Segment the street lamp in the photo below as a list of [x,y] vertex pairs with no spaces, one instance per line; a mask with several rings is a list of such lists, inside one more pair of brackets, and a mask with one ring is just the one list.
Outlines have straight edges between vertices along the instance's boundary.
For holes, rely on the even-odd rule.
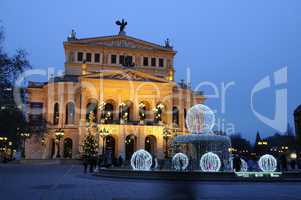
[[103,140],[102,155],[104,155],[104,151],[105,147],[104,149],[105,142],[105,138],[109,135],[110,135],[109,130],[105,128],[99,130],[99,134],[102,138]]
[[23,146],[22,153],[22,157],[25,158],[25,149],[26,145],[25,147],[26,143],[26,138],[27,140],[30,136],[30,134],[26,132],[25,133],[21,132],[23,133],[20,133],[21,139],[22,137]]
[[168,130],[170,129],[165,128],[164,127],[163,131],[162,135],[163,133],[163,138],[165,141],[165,157],[167,160],[168,156],[168,140],[171,135],[170,131]]
[[64,131],[61,129],[57,129],[59,130],[56,130],[55,135],[57,141],[58,141],[57,145],[58,143],[58,147],[57,158],[58,158],[62,157],[60,155],[60,141],[64,136]]

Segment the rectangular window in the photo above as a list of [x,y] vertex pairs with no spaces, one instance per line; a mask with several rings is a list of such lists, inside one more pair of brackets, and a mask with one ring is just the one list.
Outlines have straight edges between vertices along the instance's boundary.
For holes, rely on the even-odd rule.
[[149,65],[148,61],[148,57],[143,57],[143,66],[148,66]]
[[151,58],[151,66],[156,66],[156,58]]
[[82,52],[78,52],[77,55],[77,61],[78,61],[82,62],[83,60],[83,53]]
[[94,62],[96,63],[100,63],[100,54],[99,53],[95,53],[94,56]]
[[159,67],[163,67],[164,65],[164,59],[163,58],[159,58]]
[[124,57],[125,56],[121,55],[119,57],[119,64],[124,65]]
[[86,53],[86,60],[87,62],[91,62],[91,57],[92,57],[91,53]]
[[32,125],[37,124],[41,124],[43,116],[42,113],[43,115],[43,103],[39,102],[30,102],[30,108],[31,110],[29,116],[29,123]]
[[116,64],[117,62],[117,56],[113,54],[112,56],[111,54],[111,64]]

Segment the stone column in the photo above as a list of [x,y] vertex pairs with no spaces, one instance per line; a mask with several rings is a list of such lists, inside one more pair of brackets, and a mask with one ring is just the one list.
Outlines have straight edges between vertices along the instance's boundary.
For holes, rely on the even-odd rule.
[[80,100],[80,105],[81,103],[80,110],[80,116],[78,130],[79,136],[78,141],[79,143],[78,148],[80,153],[82,152],[81,145],[82,145],[87,131],[86,130],[86,119],[85,121],[86,103],[85,90],[83,89],[81,89]]
[[157,155],[158,159],[162,159],[164,158],[165,144],[163,138],[163,126],[159,127],[158,126],[157,134],[155,134],[157,139]]
[[119,126],[119,130],[116,132],[119,134],[118,137],[118,155],[121,155],[124,160],[125,158],[125,143],[126,133],[124,128],[122,127],[124,126]]

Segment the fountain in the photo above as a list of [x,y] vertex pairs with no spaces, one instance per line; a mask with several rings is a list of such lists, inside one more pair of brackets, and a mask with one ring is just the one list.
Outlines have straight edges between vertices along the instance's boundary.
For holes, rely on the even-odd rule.
[[184,153],[188,156],[191,161],[192,169],[197,169],[201,168],[203,172],[204,170],[209,172],[222,170],[225,171],[231,171],[231,163],[229,149],[231,146],[231,142],[228,136],[214,134],[212,130],[214,126],[215,122],[215,116],[212,110],[208,107],[201,104],[199,104],[192,107],[188,110],[186,120],[186,124],[190,134],[180,135],[177,135],[172,144],[176,147],[176,151]]

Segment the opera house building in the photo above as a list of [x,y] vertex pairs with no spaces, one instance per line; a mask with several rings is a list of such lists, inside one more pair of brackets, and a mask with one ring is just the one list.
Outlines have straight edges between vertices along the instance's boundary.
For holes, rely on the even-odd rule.
[[28,86],[28,97],[29,119],[32,124],[45,124],[44,132],[33,136],[27,140],[25,153],[27,159],[77,158],[81,156],[83,140],[89,132],[94,135],[99,146],[99,154],[103,153],[112,158],[121,157],[128,160],[137,149],[145,149],[155,156],[160,159],[169,154],[169,147],[174,136],[187,133],[185,126],[186,111],[195,104],[203,103],[205,99],[201,92],[192,91],[190,85],[183,82],[176,83],[174,79],[175,72],[174,59],[176,52],[167,39],[162,46],[129,36],[124,31],[120,31],[117,35],[86,38],[77,38],[74,30],[63,43],[65,56],[64,71],[62,76],[52,77],[46,82],[30,82]]

